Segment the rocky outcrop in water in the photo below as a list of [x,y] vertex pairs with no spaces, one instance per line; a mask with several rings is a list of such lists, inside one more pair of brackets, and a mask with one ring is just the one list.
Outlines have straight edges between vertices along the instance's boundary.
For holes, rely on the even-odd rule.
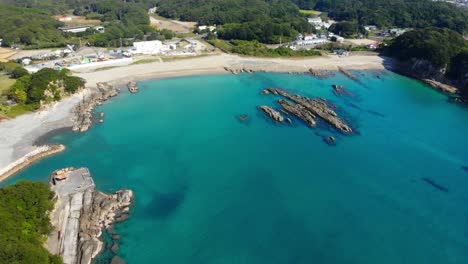
[[117,96],[119,92],[118,89],[107,83],[97,83],[97,87],[96,91],[92,92],[89,96],[83,99],[82,102],[77,105],[74,110],[73,125],[73,131],[85,132],[90,128],[93,122],[93,112],[96,106],[101,104],[105,101],[112,97]]
[[[297,95],[292,95],[281,89],[267,88],[272,94],[276,94],[280,95],[289,100],[294,102],[303,107],[295,106],[294,109],[295,111],[299,111],[299,115],[310,116],[310,113],[314,115],[319,117],[337,129],[344,133],[353,133],[353,129],[342,120],[341,120],[337,113],[329,107],[326,100],[322,99],[312,99],[304,97]],[[283,102],[282,106],[283,105],[288,105]],[[288,107],[292,107],[289,104]]]
[[130,190],[122,190],[110,195],[97,191],[95,185],[88,169],[84,168],[77,169],[69,168],[54,172],[51,177],[51,188],[56,194],[57,199],[54,211],[51,214],[51,221],[54,227],[54,231],[49,236],[47,243],[47,247],[50,252],[61,256],[65,264],[90,264],[95,256],[103,249],[103,242],[99,239],[103,231],[109,228],[120,218],[124,216],[128,217],[130,207],[133,201],[133,192]]
[[292,114],[303,121],[309,125],[309,126],[314,127],[316,126],[316,116],[314,115],[302,105],[298,104],[294,104],[287,101],[283,99],[281,99],[280,101],[279,99],[279,104],[283,107],[285,111]]
[[260,109],[273,120],[277,122],[284,122],[284,118],[279,112],[268,106],[259,106],[259,110]]
[[342,67],[338,67],[338,70],[346,76],[351,79],[355,81],[359,82],[359,78],[353,74],[348,70]]

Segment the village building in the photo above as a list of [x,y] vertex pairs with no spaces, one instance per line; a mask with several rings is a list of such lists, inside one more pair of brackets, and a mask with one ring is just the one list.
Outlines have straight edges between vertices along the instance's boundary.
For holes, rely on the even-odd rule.
[[156,54],[164,52],[169,50],[169,46],[168,45],[164,45],[161,41],[157,40],[152,40],[154,41],[147,41],[135,42],[133,43],[133,47],[130,51],[130,53],[137,54]]
[[378,28],[374,25],[367,25],[363,27],[365,28],[364,29],[367,31],[376,31]]
[[74,26],[70,26],[60,27],[58,29],[62,31],[62,32],[77,33],[85,32],[86,30],[90,28],[90,26],[84,25],[78,25]]

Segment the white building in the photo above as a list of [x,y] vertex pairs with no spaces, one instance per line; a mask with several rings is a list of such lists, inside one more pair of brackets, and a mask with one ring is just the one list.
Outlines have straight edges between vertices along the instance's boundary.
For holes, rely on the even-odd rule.
[[78,26],[73,26],[59,27],[58,29],[62,31],[63,32],[77,33],[84,32],[89,28],[90,28],[90,26],[82,25],[76,25]]
[[377,30],[377,27],[374,25],[368,25],[364,26],[364,29],[367,31],[373,31]]
[[324,21],[323,21],[321,17],[315,17],[311,18],[308,18],[308,23],[309,23],[314,26],[316,30],[327,29],[332,25],[332,23]]
[[310,24],[317,25],[321,24],[323,22],[321,18],[322,17],[314,17],[312,18],[308,18],[308,21]]
[[200,25],[199,27],[198,25],[198,30],[201,31],[207,31],[214,32],[212,31],[216,30],[216,26],[210,26],[204,25]]
[[156,40],[151,41],[133,42],[133,47],[130,51],[131,53],[136,54],[156,54],[164,52],[170,50],[170,49],[168,45],[164,45],[161,41],[157,40]]

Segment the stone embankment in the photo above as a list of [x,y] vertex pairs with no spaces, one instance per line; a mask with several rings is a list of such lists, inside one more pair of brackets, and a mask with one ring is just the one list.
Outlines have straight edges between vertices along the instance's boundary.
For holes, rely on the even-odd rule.
[[74,110],[73,125],[73,131],[85,132],[90,128],[93,122],[93,111],[97,105],[99,105],[110,98],[118,95],[119,92],[120,91],[113,86],[107,83],[97,83],[97,90],[91,93],[88,97],[83,99],[76,107]]
[[285,110],[301,119],[311,126],[315,126],[315,122],[311,119],[316,120],[316,116],[322,119],[337,129],[344,133],[351,133],[353,132],[352,128],[348,125],[340,118],[336,112],[329,107],[330,104],[324,99],[312,99],[305,97],[297,95],[292,95],[281,89],[272,88],[268,88],[262,93],[266,94],[270,93],[276,95],[280,95],[285,98],[297,104],[295,105],[284,100],[280,100],[280,103]]
[[133,192],[130,190],[122,190],[110,195],[97,191],[93,180],[88,169],[84,168],[75,169],[71,168],[56,171],[52,174],[50,180],[51,188],[56,194],[56,202],[54,211],[51,214],[51,221],[54,227],[54,231],[48,236],[47,247],[50,252],[61,256],[65,264],[90,264],[95,257],[103,248],[103,243],[100,239],[102,232],[112,226],[114,222],[126,220],[129,214],[129,209],[133,201]]

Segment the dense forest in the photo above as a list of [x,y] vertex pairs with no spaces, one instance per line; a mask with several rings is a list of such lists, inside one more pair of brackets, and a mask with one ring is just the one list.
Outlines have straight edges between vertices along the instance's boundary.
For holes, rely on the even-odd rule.
[[418,29],[407,32],[393,40],[385,51],[388,55],[393,56],[403,61],[414,59],[425,60],[445,71],[448,78],[456,81],[461,85],[463,94],[468,95],[468,44],[461,35],[456,32],[446,28],[433,28]]
[[296,36],[298,32],[311,32],[312,28],[307,22],[305,18],[299,11],[298,7],[288,0],[274,0],[270,1],[258,0],[207,0],[203,1],[183,0],[160,0],[158,3],[158,13],[163,16],[178,19],[198,22],[199,24],[224,25],[218,32],[220,37],[226,39],[255,40],[266,43],[278,43],[281,37],[283,41],[290,40]]
[[63,262],[60,257],[50,254],[43,246],[46,236],[51,230],[51,226],[49,216],[49,212],[54,208],[54,194],[46,184],[26,181],[20,181],[14,185],[6,187],[0,188],[0,222],[2,226],[0,229],[0,263],[34,264],[59,264]]
[[[329,17],[339,21],[346,20],[352,20],[357,21],[359,25],[368,25],[372,24],[381,27],[391,27],[395,26],[404,28],[409,27],[421,28],[430,26],[443,27],[449,28],[462,34],[468,27],[468,17],[467,12],[460,9],[451,4],[439,1],[423,0],[317,0],[313,7],[318,10],[327,12]],[[303,0],[311,6],[314,0],[309,1]],[[294,0],[293,1],[298,2],[301,0]]]
[[54,46],[63,46],[65,39],[57,27],[64,25],[60,22],[55,20],[48,14],[40,10],[34,9],[15,7],[0,5],[0,38],[3,38],[3,45],[10,46],[14,44],[20,44],[38,46],[45,46],[49,47]]
[[[171,35],[166,32],[160,32],[152,27],[151,28],[147,9],[155,4],[151,1],[124,1],[116,0],[90,1],[68,0],[64,1],[48,0],[43,1],[21,0],[0,0],[0,3],[16,6],[0,6],[0,37],[4,39],[3,45],[21,44],[33,48],[41,48],[62,46],[66,43],[78,43],[80,37],[91,45],[100,46],[120,46],[121,40],[123,45],[130,45],[135,40],[143,40],[147,35],[152,39],[164,39]],[[71,9],[75,15],[84,16],[88,18],[101,20],[107,32],[98,35],[93,29],[81,34],[62,34],[57,28],[65,25],[53,19],[51,15],[68,13]]]

